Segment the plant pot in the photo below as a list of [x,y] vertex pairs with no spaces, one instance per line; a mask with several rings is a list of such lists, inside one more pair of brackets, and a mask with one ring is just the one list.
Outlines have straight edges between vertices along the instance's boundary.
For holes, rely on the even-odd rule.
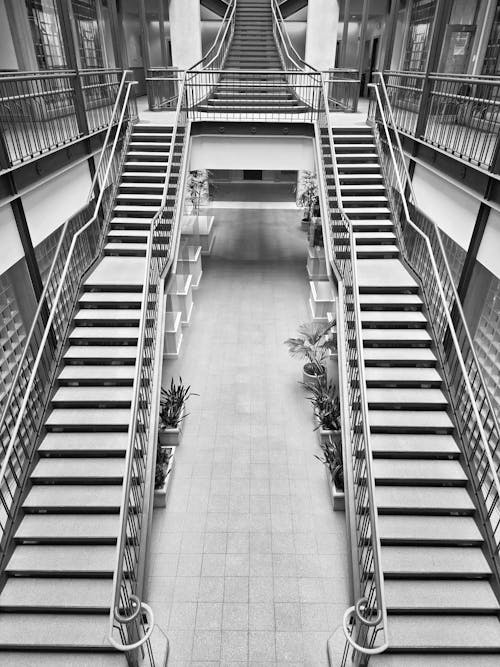
[[318,437],[320,446],[328,443],[330,438],[331,438],[334,443],[340,446],[341,442],[341,430],[334,430],[324,429],[320,427],[318,430]]
[[337,487],[334,481],[332,481],[329,470],[327,468],[327,477],[331,496],[332,502],[332,506],[334,511],[345,511],[345,492]]
[[305,364],[303,367],[303,383],[305,386],[309,386],[317,384],[320,379],[325,377],[326,373],[326,367],[322,366],[324,372],[320,375],[310,372],[311,368],[311,364]]
[[160,426],[158,430],[158,439],[161,446],[175,447],[179,445],[182,439],[183,428],[184,424],[185,414],[185,407],[184,407],[181,414],[181,418],[179,422],[177,427],[173,428],[163,428]]
[[155,508],[166,507],[167,496],[170,486],[170,482],[174,465],[175,459],[175,448],[170,447],[170,458],[168,464],[165,480],[162,488],[154,490],[154,496],[153,507]]

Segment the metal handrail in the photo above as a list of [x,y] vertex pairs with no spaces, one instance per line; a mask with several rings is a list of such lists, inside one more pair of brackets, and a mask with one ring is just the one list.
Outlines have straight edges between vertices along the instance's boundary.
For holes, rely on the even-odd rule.
[[[284,27],[284,20],[282,14],[281,9],[277,0],[271,0],[271,6],[273,14],[274,24],[280,34],[287,57],[296,67],[296,69],[305,71],[306,70],[319,74],[319,70],[318,70],[304,61],[297,52],[291,41],[287,31]],[[288,46],[292,52],[294,55],[289,55]],[[281,53],[280,45],[276,39],[278,47]]]
[[354,649],[366,655],[374,653],[383,653],[389,646],[387,623],[387,609],[385,601],[384,579],[381,564],[381,546],[379,534],[378,519],[375,502],[375,485],[372,465],[373,457],[369,424],[368,405],[364,368],[362,327],[358,288],[357,265],[355,253],[355,243],[351,221],[346,213],[343,205],[338,166],[328,102],[328,97],[325,78],[322,76],[323,94],[329,143],[332,159],[337,205],[349,235],[349,241],[352,271],[354,310],[356,325],[356,336],[358,344],[358,353],[357,357],[360,382],[361,405],[363,436],[365,443],[367,474],[367,485],[370,502],[370,521],[373,550],[373,575],[376,581],[377,599],[378,605],[377,624],[383,621],[384,634],[385,642],[374,649],[368,649],[358,644],[352,639],[347,623],[353,612],[361,623],[365,625],[369,625],[374,622],[364,618],[362,614],[362,606],[365,599],[361,598],[354,606],[347,610],[344,616],[343,629],[346,638]]
[[220,42],[217,51],[210,61],[205,65],[203,65],[202,69],[208,69],[211,63],[218,57],[228,30],[234,18],[235,8],[236,10],[237,0],[232,0],[228,6],[214,41],[211,47],[205,56],[193,65],[189,70],[197,69],[204,61],[208,60],[211,53],[216,47],[220,38]]
[[[375,93],[394,169],[400,190],[406,222],[423,240],[427,250],[443,311],[448,327],[448,331],[456,354],[467,396],[471,404],[474,417],[482,445],[484,454],[489,467],[489,474],[498,498],[500,498],[500,480],[485,431],[482,418],[472,388],[456,331],[456,326],[449,310],[441,278],[437,266],[430,239],[410,218],[406,202],[405,190],[403,186],[399,168],[397,164],[386,118],[380,95],[378,85],[370,84]],[[489,417],[492,421],[494,428],[498,431],[498,424],[484,380],[471,338],[449,268],[445,257],[445,264],[455,300],[454,307],[460,318],[460,323],[464,330],[476,365],[478,376],[483,387],[484,394],[489,410]],[[404,156],[397,129],[393,126],[398,150],[408,178],[409,177],[404,160]],[[444,256],[444,249],[440,243],[440,247]],[[389,109],[390,105],[386,99]],[[437,237],[440,239],[438,231]]]
[[[32,324],[25,343],[22,354],[17,364],[17,368],[0,420],[0,434],[2,432],[7,413],[19,380],[30,344],[33,338],[42,310],[46,308],[46,301],[49,290],[53,288],[52,281],[53,274],[59,258],[67,229],[74,215],[64,223],[47,278],[34,315]],[[103,158],[108,145],[109,138],[114,121],[119,102],[125,83],[126,77],[131,71],[126,69],[123,73],[116,101],[113,110],[100,154],[99,160],[95,172],[89,191],[87,201],[87,205],[91,200],[94,195],[94,188],[96,184]],[[103,193],[104,189],[101,185],[99,193]],[[95,211],[98,209],[98,203],[96,203]],[[112,155],[110,155],[110,162],[111,164]],[[86,206],[79,209],[84,210]]]
[[58,304],[65,286],[65,279],[68,274],[71,260],[78,238],[97,220],[98,212],[104,194],[106,182],[107,183],[121,128],[127,107],[131,88],[138,83],[134,81],[128,83],[118,125],[100,192],[93,216],[73,237],[67,259],[59,281],[59,285],[47,321],[39,346],[38,352],[33,365],[31,374],[24,395],[19,412],[0,471],[0,490],[6,477],[21,423],[29,401],[31,391],[36,380],[36,375],[43,353],[51,332],[51,327],[55,317]]
[[[486,384],[484,378],[469,329],[467,324],[460,299],[453,280],[451,271],[439,228],[433,220],[431,220],[432,227],[436,235],[450,287],[452,291],[455,302],[455,306],[459,315],[478,371],[481,384],[483,385],[488,406],[495,424],[496,429],[500,431],[500,426],[493,408],[490,395],[486,388]],[[404,154],[399,134],[395,122],[395,120],[382,73],[377,72],[382,88],[398,150],[404,170],[405,176],[405,184],[409,189],[415,206],[417,201],[412,182],[406,162],[404,158]],[[402,197],[406,217],[408,222],[421,236],[425,236],[430,247],[430,240],[411,220],[406,203],[406,198]],[[385,123],[384,128],[387,124],[378,92],[377,93],[377,99],[381,113]],[[402,194],[405,190],[400,182],[401,192]],[[432,257],[434,260],[434,255],[431,248]],[[375,84],[369,84],[370,87]],[[391,141],[388,145],[392,145]]]

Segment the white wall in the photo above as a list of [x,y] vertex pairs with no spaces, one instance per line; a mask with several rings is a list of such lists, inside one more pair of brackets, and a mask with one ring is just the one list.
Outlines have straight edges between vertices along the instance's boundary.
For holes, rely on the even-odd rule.
[[90,174],[87,162],[79,164],[53,179],[41,185],[22,197],[23,204],[33,246],[37,246],[71,216],[86,204],[91,184]]
[[199,136],[193,137],[190,169],[255,169],[278,170],[297,170],[302,169],[315,170],[314,163],[313,143],[311,138],[295,137],[240,137]]
[[465,250],[468,248],[480,204],[480,202],[467,193],[462,191],[459,187],[455,186],[434,172],[427,169],[421,165],[416,165],[413,181],[413,185],[417,199],[418,207],[431,219],[451,238]]
[[13,42],[5,5],[5,0],[0,0],[0,70],[14,70],[18,69],[18,63]]
[[477,259],[480,262],[491,272],[496,276],[500,278],[500,213],[494,210],[491,210],[480,247],[478,252]]
[[24,257],[24,251],[20,240],[11,206],[8,204],[0,207],[0,275],[2,274],[18,261]]

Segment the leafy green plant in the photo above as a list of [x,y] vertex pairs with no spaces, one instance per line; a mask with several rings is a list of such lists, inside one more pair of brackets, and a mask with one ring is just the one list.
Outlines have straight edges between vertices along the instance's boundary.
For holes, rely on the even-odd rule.
[[324,374],[313,384],[307,385],[307,389],[310,395],[310,401],[314,409],[314,413],[320,424],[315,428],[321,428],[325,430],[337,431],[341,429],[340,401],[338,391],[336,386],[332,381],[328,382]]
[[318,188],[316,175],[312,171],[306,170],[302,172],[302,174],[296,189],[296,204],[298,208],[304,208],[304,221],[310,220],[313,206],[318,195]]
[[160,401],[160,419],[162,428],[177,428],[179,424],[188,414],[183,413],[183,409],[187,401],[191,396],[199,395],[191,392],[191,385],[185,387],[180,376],[179,383],[175,383],[173,377],[168,388],[162,387]]
[[328,354],[336,350],[335,322],[326,324],[314,322],[301,324],[298,329],[298,336],[294,338],[290,338],[284,341],[288,348],[291,356],[301,358],[307,360],[304,369],[309,375],[323,375],[325,371],[323,364]]
[[156,463],[155,472],[155,490],[162,489],[164,485],[167,474],[169,462],[172,455],[170,448],[162,447],[158,444],[157,451]]
[[323,458],[316,455],[314,456],[329,469],[331,478],[337,488],[344,491],[344,476],[343,465],[342,448],[341,443],[337,443],[332,437],[329,437],[327,442],[323,443],[321,446],[323,454]]
[[209,185],[209,178],[211,174],[208,170],[195,170],[190,172],[187,182],[187,192],[192,205],[195,215],[199,215],[202,197],[205,193],[208,195],[210,190]]

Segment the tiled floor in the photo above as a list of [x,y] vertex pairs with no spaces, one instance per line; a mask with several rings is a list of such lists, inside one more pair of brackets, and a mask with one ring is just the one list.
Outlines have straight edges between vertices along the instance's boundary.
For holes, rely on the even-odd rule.
[[155,510],[147,598],[154,609],[157,621],[169,636],[171,647],[169,665],[277,665],[327,665],[326,641],[339,625],[348,602],[347,558],[344,515],[332,512],[323,467],[313,456],[318,452],[310,408],[300,384],[301,362],[290,359],[282,341],[294,332],[298,323],[308,319],[305,234],[299,230],[299,212],[286,210],[214,210],[217,237],[212,257],[206,260],[200,289],[195,294],[195,307],[190,327],[186,329],[180,358],[166,365],[164,379],[181,376],[201,396],[191,398],[183,442],[176,453],[176,466],[166,510]]

